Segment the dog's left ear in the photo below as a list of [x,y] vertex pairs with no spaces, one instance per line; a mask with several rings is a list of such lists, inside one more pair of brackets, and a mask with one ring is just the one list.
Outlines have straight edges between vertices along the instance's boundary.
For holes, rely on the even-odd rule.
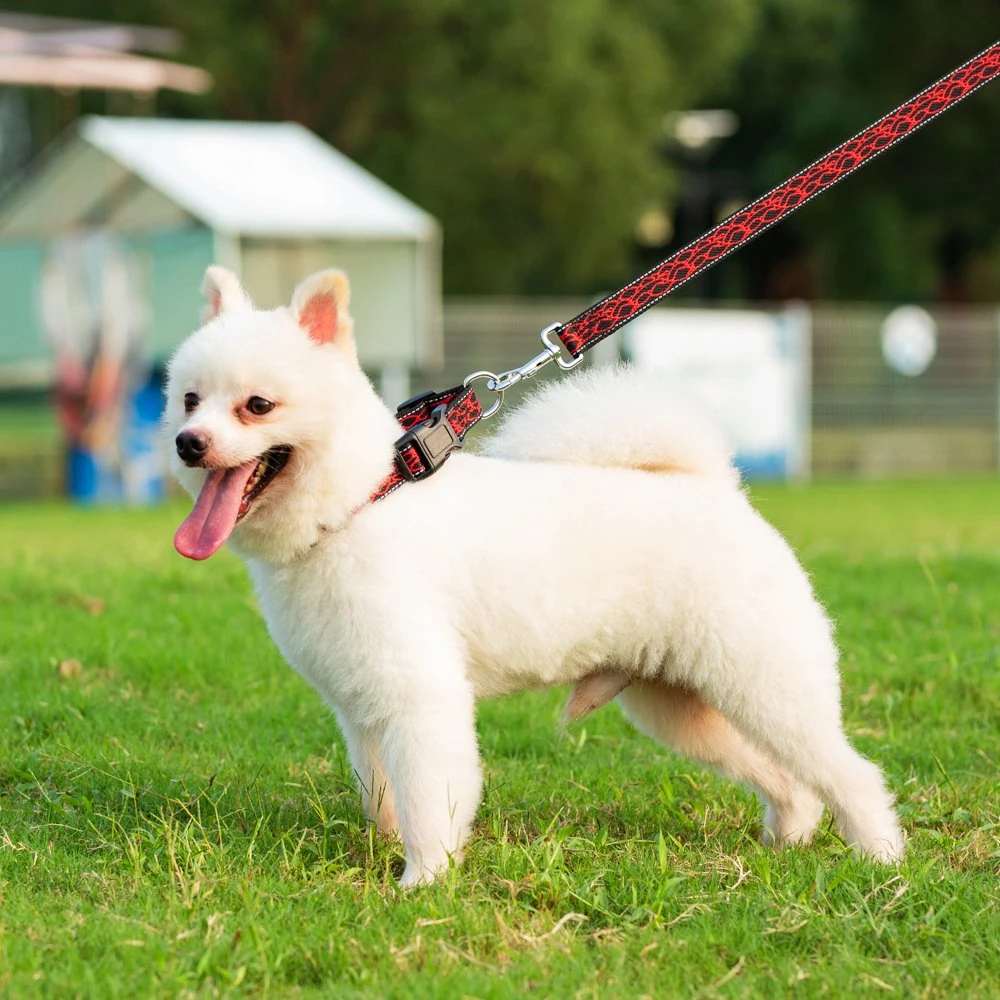
[[246,311],[252,309],[252,303],[237,277],[232,271],[217,265],[211,265],[206,269],[201,289],[205,302],[201,315],[202,322],[207,323],[223,313]]
[[338,270],[326,270],[308,277],[296,287],[292,300],[291,309],[299,324],[312,340],[320,345],[331,344],[356,359],[356,351],[353,335],[353,322],[348,310],[350,295],[349,283],[345,274]]

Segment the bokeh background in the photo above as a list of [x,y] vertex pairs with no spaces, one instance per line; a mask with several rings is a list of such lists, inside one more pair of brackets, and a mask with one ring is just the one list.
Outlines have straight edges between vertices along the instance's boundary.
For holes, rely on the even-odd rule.
[[[448,0],[297,0],[154,0],[139,7],[124,0],[33,0],[0,13],[0,302],[0,496],[154,497],[162,489],[153,467],[125,468],[152,447],[158,384],[168,350],[197,324],[197,274],[213,258],[236,267],[264,305],[282,301],[298,278],[318,266],[345,265],[356,279],[356,309],[382,300],[393,308],[359,333],[380,345],[365,360],[387,397],[451,382],[478,368],[510,368],[535,353],[536,331],[614,289],[990,44],[998,23],[996,0],[886,4],[855,0],[513,0],[501,4]],[[997,180],[1000,90],[987,88],[670,299],[671,308],[804,315],[804,375],[793,405],[802,460],[776,470],[823,477],[997,472],[1000,189]],[[174,196],[169,245],[157,243],[110,196],[109,165],[67,175],[58,170],[95,116],[173,122],[298,123],[430,218],[430,257],[410,266],[417,291],[396,300],[369,291],[392,266],[351,249],[343,235],[278,232],[294,250],[254,268],[251,258],[271,236],[251,230],[245,239]],[[920,307],[915,319],[888,348],[886,320],[900,307]],[[305,183],[294,165],[274,182],[288,192]],[[243,169],[231,158],[220,169],[238,189]]]

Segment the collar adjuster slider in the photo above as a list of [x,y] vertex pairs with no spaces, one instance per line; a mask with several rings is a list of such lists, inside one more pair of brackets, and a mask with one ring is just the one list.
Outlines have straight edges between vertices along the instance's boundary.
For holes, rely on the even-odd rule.
[[[428,420],[406,431],[393,445],[398,459],[397,466],[402,475],[409,481],[417,481],[435,472],[445,461],[454,450],[461,449],[464,443],[446,418],[447,404],[441,403],[433,409]],[[409,447],[413,448],[423,465],[422,469],[415,471],[408,464],[403,453]]]

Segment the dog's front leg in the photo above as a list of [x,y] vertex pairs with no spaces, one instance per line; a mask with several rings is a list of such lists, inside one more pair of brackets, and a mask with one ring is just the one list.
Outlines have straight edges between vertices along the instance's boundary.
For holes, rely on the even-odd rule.
[[400,832],[394,794],[380,751],[380,734],[355,724],[343,711],[337,711],[337,719],[347,747],[350,760],[362,794],[362,807],[367,818],[376,824],[379,834],[390,835]]
[[457,865],[480,801],[482,782],[474,720],[474,696],[464,680],[459,686],[436,687],[432,685],[411,693],[407,709],[388,721],[382,742],[382,754],[395,796],[395,801],[407,864],[399,884],[402,888],[429,882],[453,860]]

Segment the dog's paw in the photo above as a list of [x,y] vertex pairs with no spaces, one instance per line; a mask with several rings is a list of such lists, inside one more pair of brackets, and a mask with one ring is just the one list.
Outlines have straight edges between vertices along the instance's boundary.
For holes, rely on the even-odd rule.
[[453,867],[460,866],[464,852],[460,850],[453,853],[435,853],[437,860],[426,860],[426,854],[421,861],[411,860],[408,856],[403,874],[399,880],[399,884],[402,889],[407,889],[419,885],[429,885],[442,873]]
[[400,878],[398,883],[401,889],[406,890],[422,885],[428,885],[432,883],[437,873],[435,870],[423,868],[412,864],[407,864],[402,876]]
[[853,845],[856,852],[861,856],[873,861],[887,865],[897,865],[903,860],[905,849],[905,838],[902,830],[897,827],[883,836],[862,847]]
[[810,843],[822,816],[824,807],[822,801],[812,793],[803,789],[797,795],[795,800],[780,807],[772,803],[767,805],[763,822],[762,839],[763,845],[777,848],[789,845]]

